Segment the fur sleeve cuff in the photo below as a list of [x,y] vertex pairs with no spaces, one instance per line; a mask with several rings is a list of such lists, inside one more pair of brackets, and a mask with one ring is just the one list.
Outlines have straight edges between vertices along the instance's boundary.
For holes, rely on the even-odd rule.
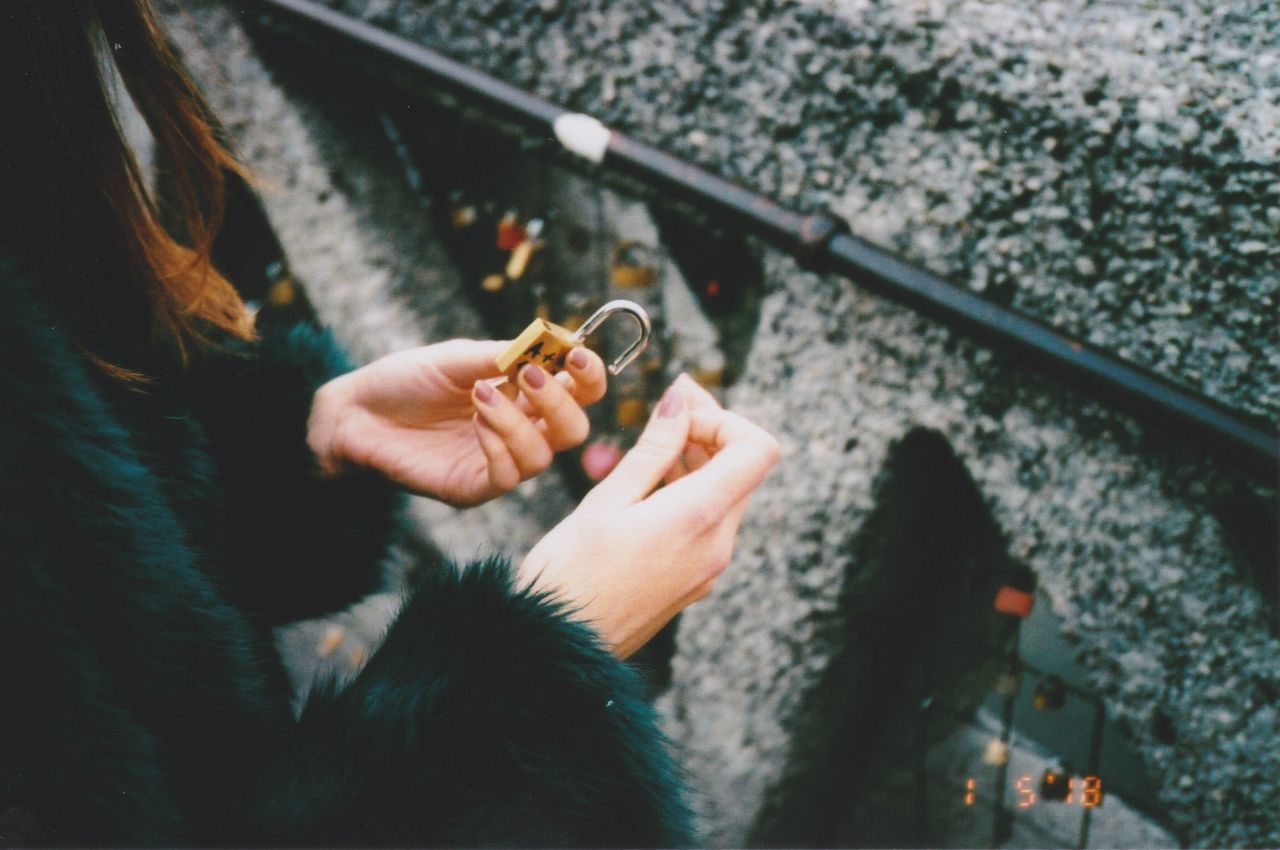
[[493,559],[458,571],[448,566],[424,576],[381,647],[358,678],[342,692],[322,692],[311,699],[301,719],[308,780],[276,815],[293,825],[307,824],[281,839],[349,843],[667,846],[690,843],[690,817],[681,798],[679,775],[633,673],[601,646],[594,632],[545,596],[515,590],[507,563]]

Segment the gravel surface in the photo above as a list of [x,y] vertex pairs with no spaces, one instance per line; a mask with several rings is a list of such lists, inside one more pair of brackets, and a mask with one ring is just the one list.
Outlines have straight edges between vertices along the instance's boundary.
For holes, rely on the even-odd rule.
[[[750,818],[785,763],[797,695],[811,687],[830,650],[817,639],[848,561],[849,538],[869,509],[870,484],[891,441],[920,423],[947,434],[1008,532],[1014,556],[1030,564],[1110,710],[1134,735],[1174,820],[1192,843],[1213,846],[1267,846],[1279,840],[1280,723],[1275,712],[1275,683],[1280,677],[1280,647],[1267,631],[1267,612],[1255,592],[1236,579],[1220,531],[1208,512],[1205,484],[1216,480],[1210,465],[1154,452],[1125,430],[1105,431],[1111,416],[1074,397],[1028,389],[992,406],[1007,388],[989,383],[990,357],[898,308],[872,299],[842,280],[814,276],[775,256],[771,276],[783,289],[766,299],[761,331],[744,379],[732,395],[733,407],[760,422],[779,423],[785,462],[764,486],[742,535],[738,559],[710,604],[690,609],[682,625],[670,708],[674,731],[702,788],[716,790],[703,809],[714,840],[726,846],[740,845]],[[1156,737],[1158,711],[1171,719],[1177,739],[1167,744]]]
[[[642,3],[350,2],[341,5],[803,207],[829,203],[861,233],[947,274],[984,290],[1274,420],[1280,410],[1275,314],[1277,291],[1275,136],[1274,65],[1258,39],[1275,34],[1276,9],[1188,10],[1168,18],[1144,5],[856,4],[781,5]],[[1130,730],[1181,835],[1194,846],[1280,845],[1280,649],[1221,505],[1274,498],[1274,479],[1220,468],[1190,446],[1111,413],[838,278],[803,273],[787,257],[766,253],[768,288],[754,347],[730,403],[778,432],[786,457],[753,504],[734,564],[709,600],[687,611],[680,632],[673,688],[660,703],[696,786],[708,841],[739,846],[786,760],[798,697],[814,685],[833,650],[820,625],[833,617],[851,540],[872,507],[872,483],[893,441],[918,424],[939,430],[967,465],[1009,538],[1011,556],[1030,565],[1111,713]],[[457,294],[412,199],[396,192],[395,169],[343,141],[351,127],[321,111],[322,97],[286,99],[223,13],[194,2],[182,42],[253,169],[266,179],[268,208],[320,311],[364,358],[429,336],[473,332],[475,318],[447,308]],[[451,550],[528,545],[555,507],[556,483],[469,513],[422,507]],[[439,309],[415,311],[409,291]]]

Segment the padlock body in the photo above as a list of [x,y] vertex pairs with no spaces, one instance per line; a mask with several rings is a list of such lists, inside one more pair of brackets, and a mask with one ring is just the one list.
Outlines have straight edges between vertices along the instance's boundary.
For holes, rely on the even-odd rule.
[[534,364],[553,375],[563,369],[568,353],[575,347],[581,344],[568,329],[540,318],[534,320],[516,339],[506,351],[496,359],[497,366],[502,373],[513,379],[523,365]]
[[618,425],[624,428],[635,427],[643,424],[648,415],[648,406],[644,399],[638,398],[624,398],[618,404],[616,411],[616,420]]
[[508,278],[515,280],[520,279],[528,269],[529,263],[540,243],[526,240],[519,243],[512,252],[505,268],[505,273]]
[[642,288],[651,286],[655,279],[655,271],[652,267],[637,265],[620,265],[614,265],[611,271],[611,283],[620,288]]

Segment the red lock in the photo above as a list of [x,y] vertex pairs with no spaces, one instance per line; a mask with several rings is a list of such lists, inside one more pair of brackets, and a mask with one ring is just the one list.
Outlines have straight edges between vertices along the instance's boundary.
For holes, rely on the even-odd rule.
[[514,213],[508,211],[499,222],[497,233],[497,245],[501,250],[512,251],[526,239],[526,229],[519,224]]
[[1000,588],[995,597],[994,604],[995,609],[1000,612],[1013,615],[1024,619],[1030,615],[1034,605],[1034,594],[1006,585]]
[[589,478],[594,482],[598,482],[609,474],[622,458],[623,454],[619,447],[609,442],[596,441],[587,445],[582,451],[581,462],[584,470]]

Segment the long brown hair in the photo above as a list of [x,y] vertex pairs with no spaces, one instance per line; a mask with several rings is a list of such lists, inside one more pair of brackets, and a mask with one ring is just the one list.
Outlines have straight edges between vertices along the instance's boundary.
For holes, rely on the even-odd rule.
[[[225,171],[241,169],[216,136],[208,107],[159,28],[147,0],[5,0],[0,15],[0,117],[0,207],[6,216],[0,237],[48,283],[81,345],[109,372],[125,380],[144,377],[130,366],[132,354],[164,341],[186,362],[190,346],[204,344],[220,331],[243,339],[253,337],[252,323],[236,290],[211,264],[211,249],[223,215]],[[168,203],[164,206],[149,192],[141,169],[123,133],[109,87],[109,61],[114,63],[127,91],[154,136]]]

